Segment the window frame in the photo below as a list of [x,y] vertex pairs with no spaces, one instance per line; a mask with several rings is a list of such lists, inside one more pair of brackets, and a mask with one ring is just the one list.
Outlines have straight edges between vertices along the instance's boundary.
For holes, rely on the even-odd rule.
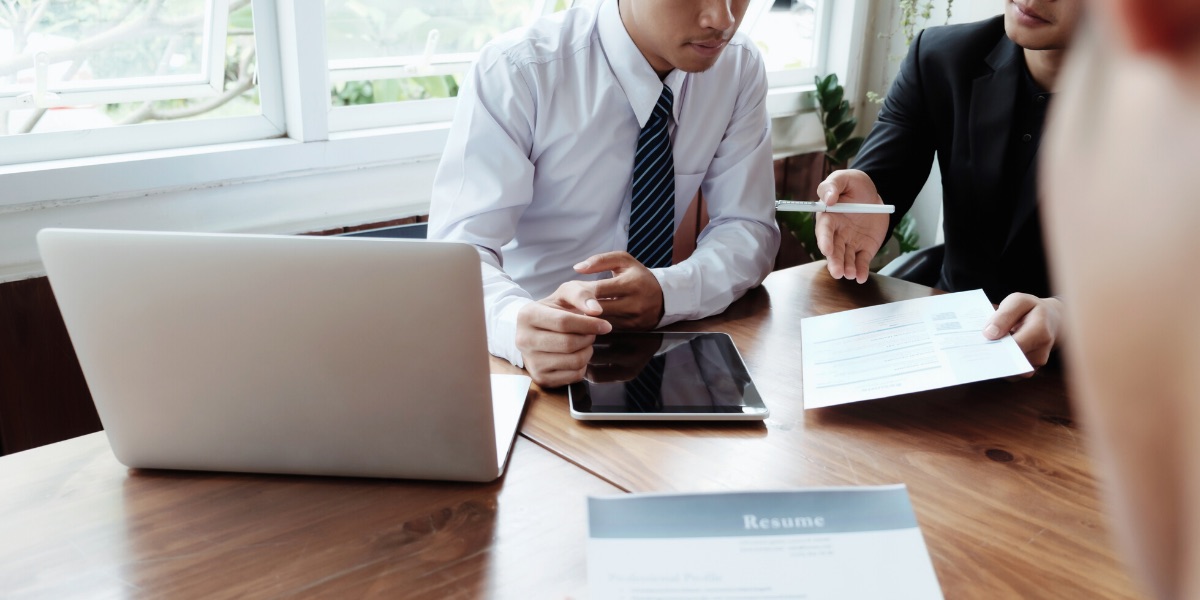
[[[324,34],[324,0],[252,0],[260,77],[262,117],[148,124],[127,128],[0,138],[0,157],[21,156],[21,160],[0,161],[0,282],[39,274],[34,235],[38,227],[56,225],[161,228],[175,210],[189,213],[188,227],[200,231],[250,231],[291,233],[335,226],[372,222],[352,219],[402,217],[428,211],[428,200],[415,200],[416,191],[396,189],[395,181],[381,182],[378,172],[389,172],[430,182],[448,137],[450,113],[436,119],[444,106],[404,125],[329,132],[339,119],[330,109],[328,70],[324,45],[311,41]],[[868,0],[827,0],[830,9],[825,69],[838,73],[850,97],[857,97],[867,31]],[[775,81],[766,100],[777,135],[792,136],[786,144],[776,143],[776,156],[823,149],[824,139],[814,113],[813,84],[781,85]],[[243,194],[295,193],[296,187],[322,189],[337,184],[332,195],[295,201],[307,205],[306,220],[269,214],[270,209],[249,201],[244,211],[205,212],[205,203],[228,207],[228,195],[248,200]],[[237,141],[179,146],[178,136],[197,137],[216,129],[211,139],[235,134]],[[155,149],[136,151],[122,137],[144,137]],[[387,216],[380,208],[380,197],[404,197]],[[51,159],[51,146],[73,147],[70,158]],[[238,129],[260,127],[250,134]]]
[[[431,99],[349,106],[329,106],[329,131],[342,132],[443,122],[452,120],[456,104],[456,98]],[[459,53],[433,54],[426,65],[424,55],[415,55],[362,59],[328,60],[329,83],[378,79],[395,79],[418,76],[465,73],[479,53]],[[533,15],[551,15],[555,3],[551,0],[534,0]],[[591,0],[572,0],[572,7],[580,5]]]
[[7,109],[52,108],[98,104],[147,101],[180,98],[198,98],[218,95],[222,92],[225,73],[225,41],[227,37],[228,10],[229,0],[205,0],[201,63],[199,73],[194,75],[126,77],[93,81],[73,81],[50,84],[44,81],[53,52],[42,52],[27,56],[26,60],[32,61],[35,77],[32,87],[24,90],[15,85],[8,89],[0,88],[0,110]]
[[[801,68],[768,71],[768,85],[770,89],[783,88],[811,85],[814,76],[822,75],[826,72],[828,51],[826,42],[830,33],[833,11],[831,6],[837,0],[819,0],[815,18],[816,24],[813,41],[815,48],[813,66]],[[751,16],[742,26],[752,29],[760,19],[767,17],[775,0],[752,0],[747,12]]]
[[[279,137],[286,133],[283,106],[283,92],[280,82],[281,49],[275,24],[275,0],[251,0],[255,30],[256,57],[261,115],[166,122],[144,123],[133,126],[118,126],[86,130],[35,133],[0,136],[0,166],[8,166],[155,151],[173,148],[207,146],[226,143],[235,143]],[[213,45],[213,52],[220,52],[216,67],[219,71],[216,93],[223,91],[224,73],[224,42]],[[167,86],[161,92],[168,97],[184,88]],[[67,98],[86,99],[89,92],[80,92],[77,97],[64,92]],[[208,6],[224,6],[227,14],[228,0],[220,0]],[[96,92],[96,98],[104,98],[103,94]]]

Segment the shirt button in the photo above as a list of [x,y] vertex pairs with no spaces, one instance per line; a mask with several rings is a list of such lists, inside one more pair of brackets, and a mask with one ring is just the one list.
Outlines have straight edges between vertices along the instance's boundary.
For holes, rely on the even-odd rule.
[[628,232],[630,228],[630,224],[627,222],[623,224],[623,228],[625,232]]
[[1047,100],[1046,96],[1044,95],[1040,95],[1036,96],[1036,102],[1040,104],[1044,104]]
[[1028,134],[1024,134],[1021,138],[1023,142],[1030,142],[1032,139],[1032,135],[1027,133]]

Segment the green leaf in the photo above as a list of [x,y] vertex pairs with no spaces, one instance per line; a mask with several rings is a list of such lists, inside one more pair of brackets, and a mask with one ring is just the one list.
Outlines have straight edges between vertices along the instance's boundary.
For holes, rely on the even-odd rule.
[[835,150],[839,146],[839,142],[834,136],[831,130],[825,129],[825,135],[826,149],[831,152]]
[[848,164],[853,157],[858,153],[865,140],[863,137],[856,137],[848,140],[836,149],[834,152],[837,162],[841,164]]
[[847,141],[854,131],[857,125],[857,120],[852,117],[847,119],[842,123],[836,126],[833,130],[833,134],[839,145]]
[[821,105],[825,112],[830,112],[837,108],[839,104],[843,101],[844,95],[844,89],[839,86],[832,89],[825,95],[820,98]]
[[832,73],[826,77],[826,88],[830,90],[841,87],[839,83],[838,78],[836,73]]
[[814,81],[816,86],[818,97],[823,97],[829,92],[831,79],[830,77],[822,78],[819,76],[814,76]]
[[899,245],[899,250],[901,254],[918,250],[920,237],[916,229],[916,224],[911,212],[903,216],[894,232],[894,236],[897,240]]
[[834,109],[827,111],[824,124],[825,129],[830,130],[835,128],[847,118],[849,111],[849,102],[843,101]]

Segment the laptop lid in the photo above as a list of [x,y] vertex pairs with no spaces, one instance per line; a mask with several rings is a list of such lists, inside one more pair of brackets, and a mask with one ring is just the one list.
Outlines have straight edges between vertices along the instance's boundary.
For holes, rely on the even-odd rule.
[[499,476],[515,427],[498,440],[493,416],[479,260],[474,247],[451,242],[254,235],[47,229],[38,234],[39,248],[65,323],[116,457],[130,467],[485,481]]

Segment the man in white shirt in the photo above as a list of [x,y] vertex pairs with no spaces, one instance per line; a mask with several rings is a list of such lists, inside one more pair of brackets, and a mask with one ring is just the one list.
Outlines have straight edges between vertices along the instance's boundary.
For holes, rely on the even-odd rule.
[[[780,240],[773,207],[774,191],[764,66],[750,40],[735,35],[749,0],[601,0],[596,8],[574,8],[499,38],[484,48],[460,89],[457,113],[434,184],[429,237],[469,242],[480,248],[490,352],[526,369],[543,388],[581,380],[596,336],[615,328],[646,329],[716,314],[762,280],[770,270]],[[699,190],[709,219],[690,258],[672,263],[673,235]]]

